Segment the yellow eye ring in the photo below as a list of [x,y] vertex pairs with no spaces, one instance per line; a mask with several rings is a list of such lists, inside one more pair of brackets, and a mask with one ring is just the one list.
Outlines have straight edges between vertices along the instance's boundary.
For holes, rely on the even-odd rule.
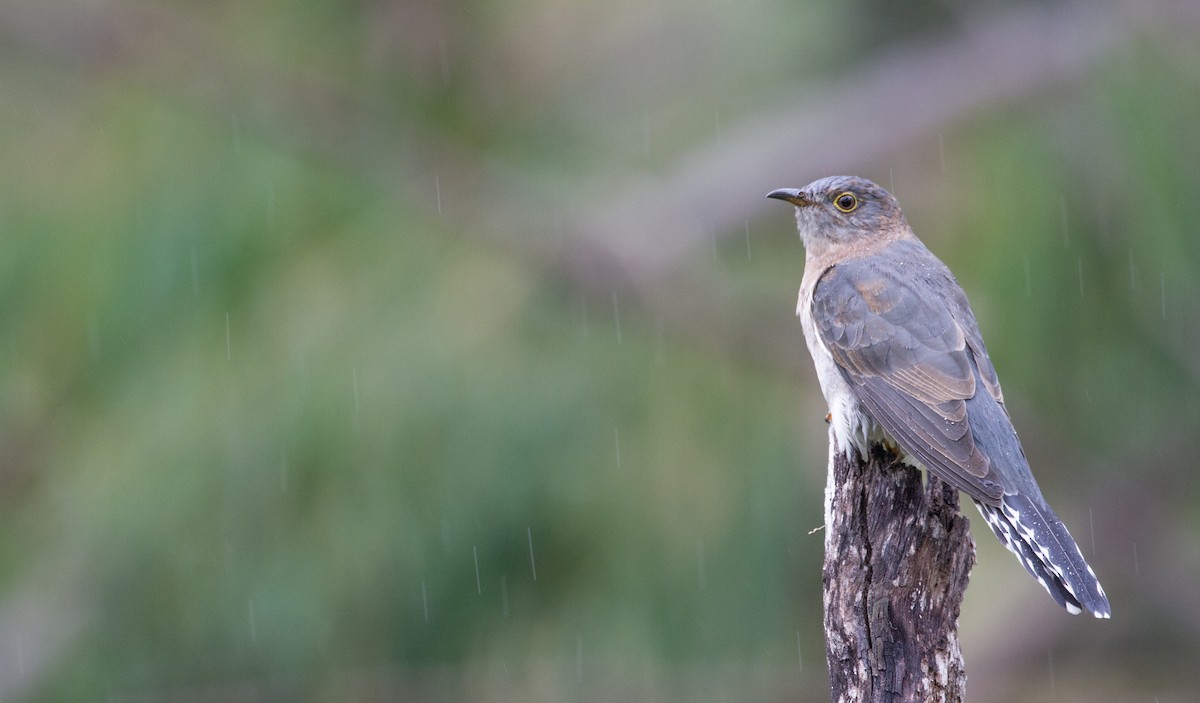
[[842,212],[847,213],[851,212],[858,207],[858,198],[852,193],[848,191],[840,194],[833,201],[836,208]]

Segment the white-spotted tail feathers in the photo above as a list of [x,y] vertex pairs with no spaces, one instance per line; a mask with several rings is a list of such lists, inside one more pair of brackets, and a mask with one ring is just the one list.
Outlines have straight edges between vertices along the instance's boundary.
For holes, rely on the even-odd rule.
[[1054,600],[1073,615],[1086,611],[1098,618],[1109,618],[1111,614],[1110,604],[1095,574],[1084,558],[1079,548],[1062,523],[1049,507],[1022,495],[1005,495],[999,508],[976,502],[977,506],[993,531],[1010,551],[1017,555],[1022,564],[1046,589]]

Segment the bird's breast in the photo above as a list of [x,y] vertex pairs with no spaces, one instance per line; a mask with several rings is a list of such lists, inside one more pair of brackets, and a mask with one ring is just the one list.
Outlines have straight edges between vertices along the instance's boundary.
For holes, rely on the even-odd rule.
[[813,319],[812,293],[815,286],[806,280],[800,291],[797,308],[807,346],[814,364],[820,388],[829,408],[830,430],[837,451],[848,454],[851,448],[857,448],[864,457],[868,448],[868,440],[874,423],[864,411],[858,397],[842,375],[836,362],[817,331]]

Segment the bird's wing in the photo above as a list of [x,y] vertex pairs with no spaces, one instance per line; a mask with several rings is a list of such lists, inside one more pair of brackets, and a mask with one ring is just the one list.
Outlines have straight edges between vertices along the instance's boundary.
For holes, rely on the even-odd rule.
[[844,377],[875,421],[909,453],[942,478],[985,504],[998,504],[1007,482],[977,442],[968,419],[970,401],[982,390],[990,411],[998,411],[1012,432],[1001,402],[1000,388],[964,293],[946,267],[916,240],[903,240],[890,244],[883,252],[842,262],[826,270],[815,286],[812,302],[816,328]]

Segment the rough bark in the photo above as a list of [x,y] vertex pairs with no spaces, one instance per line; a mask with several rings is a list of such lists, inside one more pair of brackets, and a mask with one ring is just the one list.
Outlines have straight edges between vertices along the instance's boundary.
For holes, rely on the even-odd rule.
[[884,702],[956,702],[964,699],[966,676],[957,633],[957,619],[975,554],[966,519],[959,512],[957,491],[930,474],[923,486],[920,472],[876,445],[865,462],[855,451],[849,459],[831,449],[828,484],[826,491],[826,538],[823,574],[826,640],[832,699],[835,703]]

